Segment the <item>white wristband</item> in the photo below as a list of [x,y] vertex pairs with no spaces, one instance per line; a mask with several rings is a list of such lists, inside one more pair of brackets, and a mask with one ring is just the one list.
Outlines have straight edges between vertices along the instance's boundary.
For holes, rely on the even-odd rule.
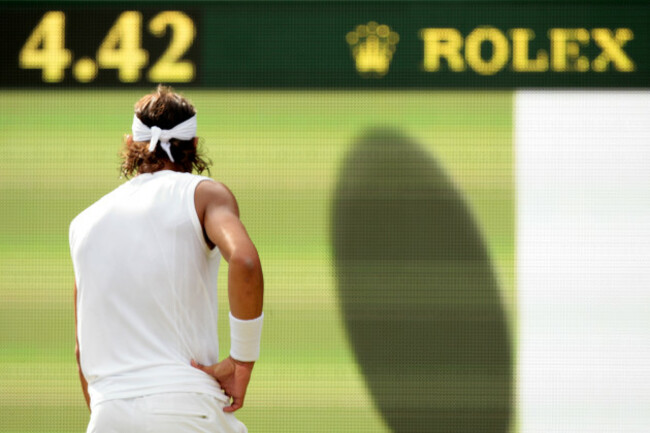
[[230,324],[230,328],[231,344],[230,355],[233,359],[246,362],[255,361],[259,358],[260,352],[260,346],[262,329],[264,313],[252,320],[242,320],[235,317],[229,312]]

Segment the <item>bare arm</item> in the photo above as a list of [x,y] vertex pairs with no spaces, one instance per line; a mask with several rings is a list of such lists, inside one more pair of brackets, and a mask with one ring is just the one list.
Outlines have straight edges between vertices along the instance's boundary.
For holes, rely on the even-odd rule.
[[[239,210],[235,197],[223,184],[205,181],[197,186],[195,194],[195,205],[208,243],[219,248],[220,252],[229,265],[228,278],[228,294],[230,309],[233,316],[242,320],[254,319],[262,315],[263,299],[263,278],[261,264],[258,253],[244,226],[239,217]],[[224,390],[233,400],[232,404],[223,410],[232,412],[241,408],[253,368],[255,362],[244,362],[228,357],[222,362],[209,366],[202,366],[193,362],[194,365],[216,378]]]
[[86,380],[83,374],[80,363],[80,352],[78,339],[77,332],[77,287],[75,281],[74,290],[74,300],[75,322],[75,338],[76,342],[75,347],[75,352],[78,369],[78,372],[82,388],[82,391],[87,405],[90,410],[90,397],[88,391],[88,385]]
[[197,188],[195,198],[197,210],[208,241],[218,247],[225,260],[229,263],[228,284],[228,294],[231,312],[236,317],[243,320],[254,319],[262,314],[263,296],[263,278],[261,265],[258,253],[244,226],[239,217],[239,211],[236,200],[230,191],[222,184],[211,182],[201,182]]

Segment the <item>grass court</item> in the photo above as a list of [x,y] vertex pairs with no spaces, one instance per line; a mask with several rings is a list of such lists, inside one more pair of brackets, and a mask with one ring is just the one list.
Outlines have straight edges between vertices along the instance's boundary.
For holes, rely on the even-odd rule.
[[[515,270],[512,92],[370,91],[220,91],[177,88],[196,105],[203,148],[214,163],[210,175],[229,186],[238,198],[243,220],[259,250],[265,274],[265,326],[261,359],[255,368],[245,407],[237,414],[252,432],[382,432],[388,429],[374,405],[350,348],[339,308],[330,240],[330,208],[341,165],[356,137],[371,126],[395,126],[424,146],[443,166],[467,201],[487,244],[510,317],[514,322]],[[152,88],[128,90],[68,90],[0,91],[0,378],[0,433],[24,433],[85,431],[88,417],[78,379],[74,355],[73,274],[68,251],[68,224],[76,214],[124,181],[120,179],[118,154],[123,134],[130,133],[133,103]],[[225,263],[220,277],[220,353],[225,357],[228,347]]]

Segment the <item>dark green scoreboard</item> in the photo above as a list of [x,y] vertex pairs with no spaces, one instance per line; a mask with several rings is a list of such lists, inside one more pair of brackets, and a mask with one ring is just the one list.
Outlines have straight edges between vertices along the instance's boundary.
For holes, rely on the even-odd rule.
[[0,2],[1,87],[68,87],[147,86],[158,83],[218,88],[514,88],[561,87],[650,88],[650,2],[430,1],[315,1],[107,2]]

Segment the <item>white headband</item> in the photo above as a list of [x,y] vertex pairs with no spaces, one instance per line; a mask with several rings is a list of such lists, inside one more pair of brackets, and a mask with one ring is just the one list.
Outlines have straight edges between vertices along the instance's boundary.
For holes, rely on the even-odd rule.
[[171,162],[174,162],[170,149],[170,140],[173,138],[181,140],[190,140],[196,136],[197,124],[197,120],[195,115],[183,122],[175,126],[169,130],[162,129],[156,126],[148,127],[135,115],[134,116],[132,127],[133,141],[145,141],[150,140],[148,149],[150,153],[155,150],[156,144],[160,141],[161,146],[168,156]]

